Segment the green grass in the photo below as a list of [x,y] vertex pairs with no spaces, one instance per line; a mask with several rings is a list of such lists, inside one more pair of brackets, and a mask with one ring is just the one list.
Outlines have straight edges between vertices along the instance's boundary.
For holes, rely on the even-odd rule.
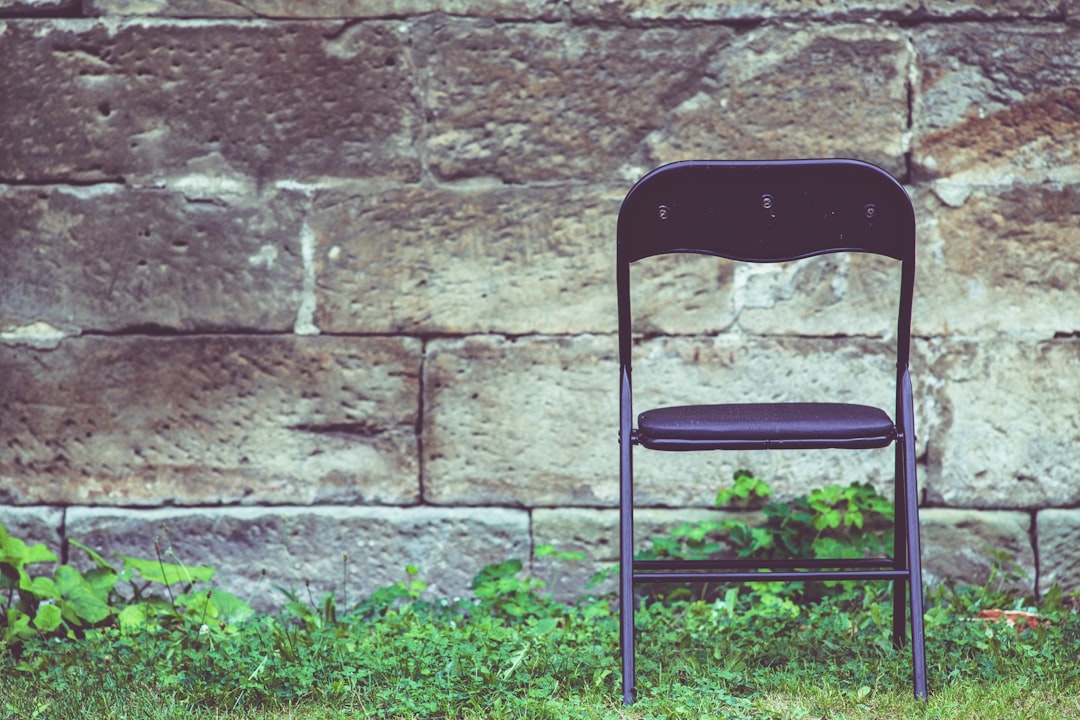
[[1080,644],[1080,619],[1063,604],[1041,610],[1051,625],[1024,631],[971,619],[979,608],[1026,602],[980,588],[933,592],[927,618],[930,697],[924,704],[911,697],[909,654],[890,646],[886,597],[853,588],[802,607],[765,585],[711,599],[645,604],[639,614],[639,702],[627,709],[620,705],[616,616],[607,597],[565,605],[535,596],[524,582],[504,572],[491,577],[500,584],[478,600],[455,604],[424,603],[414,597],[364,603],[357,611],[337,618],[331,605],[296,607],[279,617],[259,616],[234,628],[212,628],[190,623],[125,632],[112,627],[93,629],[78,639],[32,639],[0,662],[0,718],[298,718],[628,718],[853,718],[1080,718],[1080,668],[1074,659]]
[[[626,709],[621,704],[616,598],[594,596],[566,605],[543,594],[544,583],[523,575],[521,561],[511,560],[484,568],[473,582],[474,597],[459,602],[423,601],[425,586],[411,566],[404,581],[379,590],[339,615],[336,598],[288,594],[280,615],[254,615],[245,601],[205,586],[213,571],[164,562],[159,548],[156,562],[123,557],[121,569],[86,547],[95,567],[84,573],[59,564],[49,551],[0,532],[0,720],[63,718],[141,719],[366,718],[613,718],[618,720],[792,718],[947,718],[991,720],[1080,718],[1080,618],[1071,599],[1055,588],[1037,603],[1001,590],[1018,580],[1005,555],[985,587],[936,587],[927,595],[926,629],[929,700],[912,698],[910,653],[893,647],[888,586],[752,582],[744,586],[652,586],[637,611],[638,702]],[[839,556],[890,547],[871,521],[887,509],[869,486],[829,487],[788,504],[772,503],[763,510],[772,526],[686,524],[653,541],[652,554],[668,557],[710,556],[724,532],[748,556],[791,551]],[[1038,611],[1041,622],[1021,630],[976,619],[986,609]],[[558,563],[575,561],[575,554],[540,545],[534,552]],[[761,495],[763,483],[736,473],[736,487]]]

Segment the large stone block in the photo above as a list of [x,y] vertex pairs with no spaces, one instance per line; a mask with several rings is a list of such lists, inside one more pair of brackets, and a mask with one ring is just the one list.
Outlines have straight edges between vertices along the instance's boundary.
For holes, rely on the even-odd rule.
[[417,187],[367,194],[323,193],[317,199],[311,222],[316,237],[317,325],[327,332],[444,332],[565,333],[616,329],[614,274],[615,221],[622,192],[599,188],[465,189],[430,189]]
[[[472,577],[486,565],[515,557],[526,560],[530,549],[528,513],[506,509],[357,507],[295,508],[162,509],[137,511],[80,507],[68,509],[67,534],[108,557],[119,554],[142,558],[155,558],[155,539],[167,561],[215,567],[213,584],[236,594],[263,610],[280,608],[286,599],[274,586],[295,590],[301,599],[308,600],[308,580],[312,597],[319,602],[325,592],[333,592],[338,602],[352,605],[378,588],[407,580],[406,567],[413,564],[421,571],[418,578],[428,583],[428,596],[468,596]],[[71,550],[76,562],[86,562],[81,551]]]
[[301,197],[289,192],[207,202],[178,193],[129,189],[119,185],[88,188],[66,187],[36,188],[0,187],[0,224],[6,231],[0,246],[0,331],[42,322],[68,332],[159,327],[181,330],[251,328],[264,331],[292,329],[296,319],[302,280],[301,241]]
[[[615,509],[596,509],[576,508],[538,509],[532,511],[532,534],[534,547],[545,544],[553,546],[557,551],[581,553],[585,557],[579,561],[551,557],[534,559],[532,570],[535,577],[545,582],[548,590],[559,599],[572,600],[585,595],[617,592],[617,575],[612,572],[619,560],[619,511]],[[698,508],[674,509],[645,508],[635,512],[635,551],[648,550],[653,536],[667,536],[669,532],[682,524],[738,518],[745,521],[759,516]]]
[[[505,504],[533,506],[611,506],[618,502],[618,380],[615,338],[583,336],[576,338],[518,338],[475,337],[431,342],[425,364],[424,437],[425,499],[440,504]],[[771,339],[755,344],[744,338],[715,338],[660,338],[641,342],[635,366],[636,407],[639,412],[653,406],[711,402],[827,400],[862,402],[892,409],[895,358],[865,341]],[[804,492],[813,485],[870,481],[887,491],[892,481],[892,449],[873,451],[822,451],[663,453],[640,450],[634,455],[638,479],[637,500],[643,506],[711,506],[718,487],[729,485],[735,469],[748,468],[771,483],[782,497]]]
[[[795,0],[722,1],[688,0],[665,2],[658,0],[576,0],[568,5],[573,18],[618,23],[648,21],[745,21],[767,19],[853,19],[924,16],[954,18],[1025,18],[1054,19],[1061,17],[1060,0],[972,0],[965,2],[950,0],[868,0],[839,3],[808,3]],[[293,0],[84,0],[84,8],[92,15],[153,15],[185,17],[356,18],[398,17],[438,12],[454,15],[508,19],[558,19],[560,3],[554,0],[315,0],[300,2]],[[74,0],[0,0],[0,8],[7,6],[29,10],[72,7]]]
[[1057,585],[1067,592],[1074,592],[1080,589],[1080,557],[1077,552],[1080,548],[1080,510],[1070,509],[1046,509],[1038,512],[1036,519],[1040,569],[1038,586],[1040,594],[1044,594]]
[[894,337],[896,333],[900,288],[900,263],[887,257],[857,253],[841,253],[786,263],[738,265],[736,270],[734,300],[739,309],[738,324],[741,329],[754,334],[783,335]]
[[[998,512],[934,508],[921,510],[920,517],[924,578],[927,583],[949,582],[985,586],[994,578],[993,588],[1033,593],[1037,576],[1035,552],[1032,542],[1032,518],[1028,513],[1003,511]],[[1003,561],[994,556],[1002,553],[1007,559]]]
[[[670,334],[682,335],[713,334],[731,329],[746,310],[747,266],[711,256],[692,254],[671,254],[644,259],[632,264],[630,272],[630,295],[633,332],[647,335]],[[615,290],[613,281],[608,288],[609,293]]]
[[30,545],[41,543],[61,558],[62,532],[64,521],[64,512],[61,508],[42,506],[18,507],[0,506],[0,523],[10,536],[20,539]]
[[427,158],[434,173],[441,178],[491,176],[513,183],[548,180],[633,181],[649,164],[642,151],[646,135],[669,124],[668,110],[698,93],[717,62],[717,55],[734,36],[734,30],[723,27],[634,28],[555,24],[501,24],[435,17],[421,27],[428,31],[417,41],[417,59],[424,71],[424,94],[430,118],[427,137]]
[[[995,571],[995,588],[1034,593],[1037,570],[1031,534],[1031,515],[1021,512],[995,512],[935,508],[922,510],[920,516],[924,578],[926,582],[986,585]],[[580,552],[586,557],[582,561],[541,558],[534,561],[534,575],[545,582],[558,597],[570,599],[591,592],[614,592],[617,588],[615,576],[608,577],[591,591],[585,589],[596,573],[610,570],[618,561],[618,511],[613,509],[558,508],[533,510],[533,537],[535,545],[550,544],[560,551]],[[764,519],[760,513],[740,513],[700,509],[641,509],[635,515],[635,551],[649,548],[652,535],[665,536],[680,524],[709,520],[721,522],[729,518],[751,523]],[[1005,568],[994,553],[1004,553],[1009,559]]]
[[879,19],[883,16],[908,16],[916,13],[922,4],[917,0],[861,0],[839,3],[808,3],[801,0],[675,0],[575,0],[571,5],[572,15],[585,19],[609,22],[644,21],[746,21],[766,19],[851,19],[872,18]]
[[154,15],[188,17],[252,17],[275,18],[364,18],[397,17],[438,12],[449,14],[506,19],[528,19],[553,20],[558,16],[559,0],[307,0],[300,2],[293,0],[84,0],[86,8],[93,15]]
[[924,190],[919,193],[920,243],[913,322],[916,334],[973,336],[1003,333],[1018,336],[1050,338],[1080,331],[1080,310],[1075,299],[1080,293],[1080,235],[1077,219],[1080,215],[1080,190],[1076,184],[1021,184],[1002,187],[965,187],[962,192],[934,194]]
[[8,21],[0,25],[0,93],[6,100],[0,107],[0,179],[36,181],[125,179],[129,184],[158,186],[196,175],[230,179],[242,177],[259,189],[280,178],[308,181],[326,176],[361,176],[413,181],[419,177],[419,156],[414,146],[418,125],[412,71],[400,22],[370,22],[342,28],[339,23],[276,23],[263,21],[200,23],[68,20],[64,21]]
[[[616,562],[619,556],[619,509],[613,509],[569,508],[538,508],[532,511],[532,532],[535,545],[549,544],[559,551],[580,552],[597,561]],[[728,519],[748,520],[752,514],[714,509],[696,508],[640,508],[635,513],[635,552],[649,549],[655,536],[663,537],[680,525],[705,521],[721,522]]]
[[956,19],[1001,19],[1008,18],[1031,19],[1060,19],[1062,15],[1062,3],[1058,0],[923,0],[923,6],[926,13],[934,17]]
[[[317,326],[330,332],[477,333],[548,333],[615,332],[617,324],[614,262],[616,221],[620,202],[627,188],[584,187],[452,189],[407,188],[371,193],[326,192],[319,195],[310,221],[316,240]],[[718,267],[716,258],[660,258],[635,276],[633,301],[640,320],[637,329],[646,332],[707,332],[721,330],[733,321],[731,265]]]
[[687,83],[678,96],[645,106],[664,120],[646,139],[650,164],[690,158],[726,158],[855,157],[878,164],[899,177],[906,173],[905,153],[908,111],[907,77],[912,57],[904,34],[882,27],[869,25],[805,28],[768,25],[714,51],[698,74],[696,83]]
[[65,341],[50,351],[0,345],[0,445],[0,500],[7,503],[126,505],[250,503],[283,504],[328,503],[407,504],[418,500],[417,422],[421,347],[418,340],[383,338],[356,339],[239,336],[137,337],[94,337]]
[[475,336],[462,339],[431,341],[424,364],[424,499],[440,504],[581,505],[610,505],[615,496],[611,461],[617,461],[617,378],[616,341],[611,337],[530,337],[513,340],[495,336]]
[[0,14],[9,14],[23,16],[45,15],[50,16],[62,14],[66,15],[76,12],[79,4],[78,0],[0,0]]
[[[910,53],[902,34],[878,28],[851,26],[808,32],[770,26],[735,41],[725,27],[630,29],[565,28],[558,26],[485,26],[463,22],[442,24],[433,28],[428,99],[433,116],[428,151],[432,169],[442,177],[493,176],[514,182],[565,177],[636,176],[647,167],[686,157],[769,157],[853,155],[875,162],[898,174],[903,172],[908,109],[907,80]],[[792,121],[813,116],[813,124]]]
[[919,83],[915,94],[913,158],[919,173],[939,180],[946,187],[969,184],[1010,185],[1018,181],[1069,183],[1080,179],[1080,165],[1073,150],[1080,141],[1080,30],[1062,25],[1047,25],[963,23],[922,27],[913,36],[919,59]]
[[1080,485],[1075,481],[1080,463],[1080,405],[1074,399],[1080,396],[1080,338],[1070,337],[1044,342],[1013,341],[1005,338],[943,344],[930,370],[936,381],[934,423],[925,429],[928,446],[928,495],[935,504],[977,508],[1036,508],[1080,503]]
[[[616,323],[613,254],[618,204],[626,189],[585,188],[404,188],[390,191],[338,190],[319,193],[310,222],[316,239],[317,325],[328,332],[549,333],[614,332]],[[895,331],[899,268],[895,261],[866,255],[842,255],[784,264],[737,264],[707,256],[683,255],[647,259],[633,265],[631,286],[636,330],[643,333],[710,334],[731,328],[737,317],[742,330],[765,334],[888,335]]]

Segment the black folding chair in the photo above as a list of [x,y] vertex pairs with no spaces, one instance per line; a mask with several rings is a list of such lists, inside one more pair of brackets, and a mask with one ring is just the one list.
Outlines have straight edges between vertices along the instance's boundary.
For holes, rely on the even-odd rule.
[[[906,642],[905,603],[910,598],[914,695],[921,699],[927,695],[912,389],[908,366],[915,255],[915,216],[907,193],[890,175],[875,166],[852,160],[802,160],[757,162],[687,161],[664,166],[646,175],[629,192],[620,209],[617,232],[617,270],[620,371],[620,585],[623,700],[629,705],[635,697],[635,586],[647,582],[893,580],[893,640],[898,648]],[[658,408],[639,414],[636,428],[632,409],[630,263],[666,253],[699,253],[745,262],[782,262],[835,252],[862,252],[886,256],[901,262],[896,350],[896,422],[881,408],[835,402],[700,405]],[[690,561],[634,559],[633,445],[668,451],[849,448],[881,448],[895,443],[894,558],[764,561],[741,559]]]

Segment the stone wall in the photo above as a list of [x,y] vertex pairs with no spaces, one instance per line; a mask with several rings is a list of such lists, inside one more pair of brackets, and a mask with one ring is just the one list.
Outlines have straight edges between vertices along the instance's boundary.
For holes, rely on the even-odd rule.
[[[559,569],[560,592],[571,593],[616,555],[617,462],[614,231],[620,197],[648,168],[677,159],[854,156],[879,164],[904,182],[916,203],[920,237],[913,357],[927,575],[985,581],[996,549],[1017,559],[1027,588],[1080,587],[1080,101],[1080,0],[855,0],[843,3],[598,0],[0,0],[0,511],[0,520],[18,533],[59,547],[68,536],[107,551],[152,556],[155,539],[184,562],[214,564],[226,586],[270,603],[273,584],[326,590],[348,581],[351,597],[403,577],[406,564],[420,566],[434,593],[461,594],[482,564],[529,555],[541,542],[588,552],[590,560]],[[636,367],[639,401],[829,396],[890,404],[891,267],[867,257],[749,268],[691,256],[634,270],[643,320]],[[888,489],[889,453],[639,454],[643,537],[681,519],[709,516],[712,497],[737,467],[749,467],[787,496],[810,483],[868,480]]]

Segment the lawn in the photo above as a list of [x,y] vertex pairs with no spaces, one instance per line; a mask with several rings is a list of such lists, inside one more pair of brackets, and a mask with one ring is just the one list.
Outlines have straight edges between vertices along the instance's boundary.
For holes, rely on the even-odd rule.
[[[428,598],[419,569],[407,568],[401,580],[344,609],[333,595],[318,598],[304,591],[282,594],[280,612],[256,615],[244,600],[210,588],[211,569],[123,557],[119,566],[84,547],[96,567],[83,573],[62,564],[43,546],[29,546],[0,529],[0,602],[5,602],[0,649],[0,718],[200,718],[584,718],[876,718],[1080,719],[1080,622],[1074,598],[1056,590],[1037,600],[1001,590],[1014,585],[1006,560],[985,586],[928,588],[926,620],[930,698],[923,703],[912,698],[909,652],[891,645],[889,584],[752,583],[742,586],[655,587],[639,598],[638,703],[625,709],[620,702],[616,598],[586,593],[577,602],[556,602],[516,559],[487,567],[475,577],[472,597],[454,602]],[[765,509],[780,525],[683,526],[654,541],[650,555],[696,556],[717,551],[717,537],[743,554],[777,553],[781,548],[861,552],[890,546],[872,515],[890,511],[862,485],[849,492],[832,491]],[[575,555],[539,547],[554,562],[575,562]],[[1007,623],[999,610],[1030,613],[1018,623]],[[858,511],[859,523],[845,521],[845,514]]]
[[338,618],[333,603],[291,603],[280,615],[254,615],[237,624],[200,622],[189,615],[128,630],[108,625],[69,637],[33,637],[10,649],[0,677],[0,708],[5,718],[452,718],[965,718],[1080,718],[1080,669],[1074,659],[1080,643],[1080,620],[1064,601],[1042,609],[1035,629],[974,619],[983,606],[1025,603],[981,587],[933,590],[927,620],[931,698],[924,704],[911,698],[909,654],[893,649],[889,640],[887,591],[849,587],[804,606],[785,596],[792,588],[764,584],[714,597],[663,602],[643,597],[640,619],[639,703],[625,710],[618,700],[617,619],[608,596],[566,604],[547,599],[507,565],[491,574],[474,599],[461,603],[425,602],[407,580]]

